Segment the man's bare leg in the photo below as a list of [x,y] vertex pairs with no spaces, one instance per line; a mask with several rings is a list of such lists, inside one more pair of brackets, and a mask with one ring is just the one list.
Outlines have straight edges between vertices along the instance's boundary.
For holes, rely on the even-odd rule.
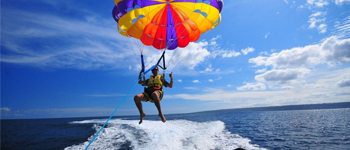
[[165,124],[166,120],[166,119],[161,110],[160,101],[160,100],[159,96],[157,92],[153,92],[152,95],[152,99],[153,99],[156,106],[158,110],[159,115],[163,123],[164,122]]
[[134,101],[139,111],[140,117],[139,125],[140,124],[141,124],[143,120],[144,116],[145,118],[145,113],[143,112],[142,105],[141,101],[143,97],[143,94],[139,94],[134,97]]

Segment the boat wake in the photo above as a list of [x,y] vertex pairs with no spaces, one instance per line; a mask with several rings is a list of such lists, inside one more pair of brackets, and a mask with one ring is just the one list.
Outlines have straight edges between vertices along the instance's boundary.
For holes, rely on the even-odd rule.
[[[158,121],[152,121],[146,120],[140,125],[138,124],[138,120],[128,120],[114,119],[116,120],[111,120],[109,124],[89,148],[94,149],[142,149],[140,150],[149,149],[162,149],[181,150],[186,149],[197,150],[209,150],[213,149],[228,150],[232,150],[237,148],[250,149],[263,149],[257,145],[251,144],[249,139],[241,137],[237,134],[233,134],[226,130],[224,122],[220,121],[201,122],[197,122],[185,120],[170,120],[165,123]],[[97,119],[95,120],[89,120],[70,122],[73,124],[80,124],[93,123],[96,133],[104,122],[104,120]],[[90,136],[86,142],[77,145],[73,145],[65,148],[65,150],[69,150],[84,149],[93,136]]]

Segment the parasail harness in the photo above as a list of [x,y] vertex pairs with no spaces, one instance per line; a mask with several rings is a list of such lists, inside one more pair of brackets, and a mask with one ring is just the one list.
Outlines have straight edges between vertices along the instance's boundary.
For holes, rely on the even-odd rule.
[[[150,67],[149,69],[145,70],[145,66],[143,53],[141,51],[141,69],[139,75],[139,80],[143,80],[144,82],[145,78],[145,75],[152,70],[157,67],[159,67],[165,71],[167,69],[165,61],[165,51],[167,50],[164,50],[161,56],[158,60],[156,64]],[[162,63],[162,64],[159,63],[163,62]]]

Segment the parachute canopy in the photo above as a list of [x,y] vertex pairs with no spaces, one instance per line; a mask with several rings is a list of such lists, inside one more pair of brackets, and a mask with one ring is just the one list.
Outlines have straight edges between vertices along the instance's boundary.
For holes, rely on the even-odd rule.
[[115,0],[115,5],[113,11],[113,17],[118,24],[118,29],[119,33],[125,36],[130,36],[135,38],[141,40],[144,45],[152,46],[158,49],[167,49],[171,50],[180,47],[186,47],[189,43],[198,40],[201,34],[216,27],[220,22],[220,15],[223,5],[223,0]]

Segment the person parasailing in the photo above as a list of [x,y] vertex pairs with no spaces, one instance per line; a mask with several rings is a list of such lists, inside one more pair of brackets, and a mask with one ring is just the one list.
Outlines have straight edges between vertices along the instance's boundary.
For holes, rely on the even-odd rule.
[[[200,1],[189,0],[114,0],[115,5],[112,12],[114,20],[118,23],[117,28],[119,33],[124,36],[135,38],[142,42],[143,45],[152,46],[156,49],[163,50],[163,55],[158,61],[158,63],[146,71],[144,66],[142,50],[141,53],[142,69],[139,75],[139,84],[146,86],[145,91],[135,96],[134,100],[140,114],[140,124],[141,124],[145,115],[142,109],[142,101],[149,101],[154,102],[158,110],[161,119],[164,123],[166,120],[161,110],[160,103],[163,93],[162,86],[173,88],[173,77],[172,72],[169,76],[171,80],[169,84],[166,80],[164,76],[158,75],[158,65],[161,69],[166,70],[165,66],[159,66],[161,59],[163,59],[163,64],[165,64],[164,52],[170,50],[177,50],[177,48],[184,48],[189,45],[190,42],[194,42],[198,40],[202,34],[216,27],[221,22],[221,12],[223,5],[223,0],[198,0]],[[149,79],[145,80],[145,76],[151,69],[153,74]]]
[[158,114],[162,121],[162,122],[166,122],[166,118],[162,112],[160,103],[164,95],[163,86],[165,87],[172,88],[173,86],[173,75],[171,72],[169,75],[170,79],[170,83],[165,80],[164,74],[162,75],[158,74],[158,68],[157,66],[152,69],[152,74],[153,74],[149,79],[145,80],[139,80],[139,82],[137,82],[143,86],[146,86],[143,93],[138,94],[134,96],[134,101],[139,111],[140,115],[140,119],[139,124],[141,124],[145,115],[145,114],[142,107],[142,101],[147,102],[153,102],[158,110]]

